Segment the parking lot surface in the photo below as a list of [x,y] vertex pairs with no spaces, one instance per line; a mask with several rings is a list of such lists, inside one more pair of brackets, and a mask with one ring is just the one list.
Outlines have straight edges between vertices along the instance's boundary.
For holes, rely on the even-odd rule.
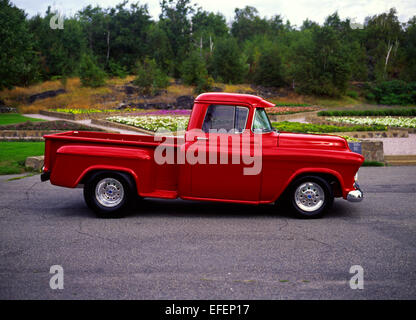
[[[5,175],[0,177],[0,299],[330,299],[416,299],[416,167],[360,168],[359,179],[366,196],[360,204],[337,199],[331,212],[320,220],[297,220],[277,206],[249,206],[176,200],[144,200],[123,219],[99,219],[85,206],[81,189],[67,189],[53,186],[48,182],[41,183],[38,175],[10,181]],[[52,290],[48,284],[52,276],[49,272],[52,265],[61,265],[64,271],[64,289]],[[352,276],[349,272],[352,265],[361,265],[364,271],[364,289],[351,290],[349,282]]]

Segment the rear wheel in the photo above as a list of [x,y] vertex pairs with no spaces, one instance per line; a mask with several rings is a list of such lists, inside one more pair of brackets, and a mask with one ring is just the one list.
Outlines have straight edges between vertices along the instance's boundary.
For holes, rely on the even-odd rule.
[[127,208],[131,205],[134,198],[134,185],[129,176],[123,173],[109,172],[99,172],[90,177],[90,179],[84,184],[84,199],[89,208],[95,211],[99,217],[108,218],[115,218],[123,216]]
[[328,211],[332,205],[334,198],[332,189],[326,180],[317,176],[307,176],[296,180],[291,186],[288,193],[288,201],[292,210],[297,217],[304,218],[318,218]]

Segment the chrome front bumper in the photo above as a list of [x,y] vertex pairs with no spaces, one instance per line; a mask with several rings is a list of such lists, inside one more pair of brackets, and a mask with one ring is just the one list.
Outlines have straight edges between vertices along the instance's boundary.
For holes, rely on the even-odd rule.
[[347,200],[351,202],[359,202],[363,200],[363,193],[360,188],[358,184],[356,183],[355,182],[354,186],[356,189],[357,190],[350,191],[347,195]]

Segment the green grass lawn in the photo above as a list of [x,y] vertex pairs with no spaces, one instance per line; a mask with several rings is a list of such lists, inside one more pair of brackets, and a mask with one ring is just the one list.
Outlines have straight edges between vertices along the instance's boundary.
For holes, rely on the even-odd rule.
[[44,121],[46,120],[32,118],[24,116],[20,114],[16,113],[6,113],[4,114],[0,114],[0,125],[3,125],[20,123],[28,121],[35,122]]
[[25,172],[24,163],[28,156],[38,156],[44,154],[44,142],[0,142],[0,175],[9,174],[15,174]]

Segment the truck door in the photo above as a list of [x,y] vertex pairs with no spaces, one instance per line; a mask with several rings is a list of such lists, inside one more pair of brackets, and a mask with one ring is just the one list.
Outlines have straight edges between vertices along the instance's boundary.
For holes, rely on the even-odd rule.
[[[199,161],[194,164],[190,164],[187,158],[186,165],[191,172],[191,196],[198,198],[218,199],[244,201],[258,201],[260,194],[261,171],[257,174],[245,174],[244,168],[249,168],[253,166],[243,159],[242,156],[253,152],[253,137],[248,122],[250,112],[250,108],[246,106],[226,105],[217,105],[213,104],[208,106],[202,126],[203,134],[187,147],[197,151]],[[202,159],[205,159],[205,163],[200,163]]]

